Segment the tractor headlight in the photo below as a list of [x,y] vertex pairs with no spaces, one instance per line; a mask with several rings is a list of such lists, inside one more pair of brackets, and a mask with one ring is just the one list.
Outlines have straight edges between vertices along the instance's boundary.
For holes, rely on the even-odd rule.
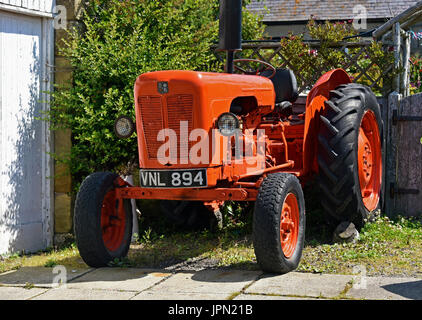
[[220,133],[224,136],[230,136],[234,135],[237,129],[239,129],[240,125],[239,119],[237,118],[235,114],[228,112],[226,113],[221,114],[217,121],[217,129],[218,127]]
[[118,137],[123,139],[128,138],[132,135],[135,129],[135,127],[134,123],[131,118],[130,118],[126,116],[119,116],[116,120],[114,124],[114,129],[115,133]]

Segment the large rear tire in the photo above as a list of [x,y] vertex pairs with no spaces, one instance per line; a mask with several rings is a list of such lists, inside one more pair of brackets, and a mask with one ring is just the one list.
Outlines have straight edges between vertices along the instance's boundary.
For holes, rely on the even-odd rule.
[[305,203],[302,189],[298,179],[293,175],[285,173],[269,174],[260,187],[257,199],[255,205],[253,221],[253,239],[254,249],[257,261],[263,271],[277,273],[287,273],[297,268],[301,259],[305,235]]
[[353,83],[340,86],[331,92],[329,100],[325,102],[326,111],[321,117],[321,125],[318,140],[318,147],[319,183],[323,196],[322,205],[330,222],[337,224],[343,221],[353,222],[358,229],[380,209],[383,199],[383,166],[382,162],[383,154],[383,141],[382,136],[383,126],[379,104],[369,87]]
[[83,181],[76,198],[74,214],[74,223],[76,242],[80,255],[87,265],[94,267],[102,267],[106,266],[116,258],[120,259],[127,255],[131,241],[133,220],[130,200],[124,200],[124,212],[119,212],[118,208],[119,204],[114,191],[118,186],[116,182],[118,175],[110,172],[98,172],[90,175]]

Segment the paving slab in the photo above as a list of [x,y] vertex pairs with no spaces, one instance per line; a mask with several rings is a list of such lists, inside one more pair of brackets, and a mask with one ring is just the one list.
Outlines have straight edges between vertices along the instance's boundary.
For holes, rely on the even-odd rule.
[[386,277],[366,277],[363,282],[362,279],[356,286],[351,288],[347,293],[346,297],[358,299],[381,300],[422,300],[422,278],[408,278]]
[[293,297],[274,295],[269,295],[249,294],[241,294],[237,296],[232,300],[322,300],[322,299],[299,297]]
[[172,277],[172,274],[168,272],[163,272],[158,270],[131,268],[99,268],[73,281],[66,286],[71,289],[96,289],[111,290],[134,291],[138,292],[147,289],[168,277]]
[[353,276],[337,275],[316,274],[292,272],[284,275],[266,275],[247,288],[246,293],[267,294],[272,294],[288,296],[315,297],[319,297],[332,298],[338,296],[345,288],[347,283],[353,279]]
[[244,288],[248,284],[257,279],[262,273],[253,271],[234,271],[212,270],[203,270],[195,273],[181,272],[176,274],[150,289],[154,291],[169,293],[193,293],[216,294],[225,294],[229,295],[233,293],[238,292]]
[[19,269],[10,271],[0,274],[0,285],[7,286],[26,286],[29,284],[33,285],[36,287],[51,288],[55,286],[59,279],[64,279],[68,282],[86,273],[88,273],[93,269],[76,269],[64,268],[62,265],[58,268],[36,267],[22,267]]
[[16,287],[0,287],[0,300],[26,300],[34,297],[47,291],[47,289],[38,288],[24,289],[26,288]]
[[51,289],[42,294],[37,296],[30,300],[128,300],[136,294],[133,292],[129,292],[109,290],[82,289],[81,289],[58,288],[56,289]]
[[150,290],[146,290],[137,295],[132,298],[132,300],[224,300],[228,298],[230,294],[206,293],[195,293],[173,292],[167,292]]

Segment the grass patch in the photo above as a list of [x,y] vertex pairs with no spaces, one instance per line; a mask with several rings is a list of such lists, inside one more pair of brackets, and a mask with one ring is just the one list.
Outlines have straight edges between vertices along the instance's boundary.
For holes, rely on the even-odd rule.
[[88,268],[80,257],[78,250],[75,244],[73,244],[65,248],[57,250],[53,249],[42,251],[32,254],[19,254],[19,253],[9,256],[4,257],[0,262],[0,273],[21,268],[22,267],[53,267],[57,265],[63,265],[73,269]]
[[223,208],[224,226],[223,230],[213,232],[206,230],[191,232],[178,230],[161,219],[154,217],[145,216],[141,219],[140,228],[140,233],[137,237],[137,244],[131,246],[128,257],[133,265],[145,267],[165,267],[179,262],[195,260],[206,261],[220,267],[236,267],[244,269],[258,269],[256,262],[250,235],[252,231],[252,207],[246,203],[229,203]]
[[386,217],[380,217],[375,222],[367,223],[360,233],[360,240],[354,244],[343,244],[309,243],[305,246],[301,263],[298,270],[302,271],[353,274],[353,268],[358,265],[365,267],[368,275],[422,275],[419,270],[422,270],[422,226],[421,222],[413,219],[407,219],[400,217],[392,221]]
[[47,261],[44,265],[45,267],[49,267],[51,268],[57,265],[57,263],[55,259],[52,258],[48,260]]
[[171,234],[161,235],[153,241],[145,241],[140,238],[138,244],[132,245],[128,255],[128,258],[134,266],[163,268],[179,262],[195,260],[208,261],[213,261],[214,266],[220,266],[240,267],[246,269],[257,269],[250,236],[244,233],[244,227],[233,228],[213,233],[208,231],[192,232],[176,232]]

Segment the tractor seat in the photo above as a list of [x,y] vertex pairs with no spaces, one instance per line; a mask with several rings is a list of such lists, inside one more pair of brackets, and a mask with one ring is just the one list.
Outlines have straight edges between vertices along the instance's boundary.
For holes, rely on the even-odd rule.
[[[276,106],[281,112],[287,116],[292,115],[292,104],[297,100],[298,96],[297,80],[292,70],[288,69],[276,69],[276,74],[270,79],[273,83],[276,96],[275,102]],[[272,72],[271,70],[266,70],[260,75],[265,76],[270,76]]]
[[[297,80],[292,70],[288,69],[276,69],[276,74],[270,79],[273,83],[276,96],[276,104],[286,101],[293,103],[297,100],[298,96]],[[270,76],[272,72],[271,70],[266,70],[260,75],[265,76]]]

